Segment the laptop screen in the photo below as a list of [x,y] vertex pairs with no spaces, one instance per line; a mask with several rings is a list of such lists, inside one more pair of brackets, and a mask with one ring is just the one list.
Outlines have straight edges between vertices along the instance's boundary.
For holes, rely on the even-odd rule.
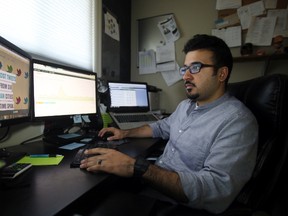
[[118,82],[110,81],[108,83],[110,99],[109,111],[116,112],[145,112],[149,111],[149,103],[148,94],[147,83],[125,82]]

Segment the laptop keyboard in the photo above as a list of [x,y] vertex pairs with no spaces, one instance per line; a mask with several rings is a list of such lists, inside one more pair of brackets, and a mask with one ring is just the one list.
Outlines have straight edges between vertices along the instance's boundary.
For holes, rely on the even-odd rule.
[[115,117],[118,121],[118,122],[122,123],[131,122],[143,122],[156,121],[157,119],[154,115],[150,114],[146,114],[136,115],[135,114],[131,115],[126,115],[126,114],[124,115],[115,115]]

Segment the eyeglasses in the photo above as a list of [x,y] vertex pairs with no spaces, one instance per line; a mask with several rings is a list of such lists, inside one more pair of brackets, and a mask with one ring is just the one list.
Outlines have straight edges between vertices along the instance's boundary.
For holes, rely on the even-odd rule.
[[200,62],[196,62],[192,63],[192,64],[188,66],[184,66],[179,69],[180,76],[181,75],[183,76],[189,68],[189,72],[192,74],[195,74],[200,72],[200,70],[204,67],[215,67],[215,65],[205,64],[204,64]]

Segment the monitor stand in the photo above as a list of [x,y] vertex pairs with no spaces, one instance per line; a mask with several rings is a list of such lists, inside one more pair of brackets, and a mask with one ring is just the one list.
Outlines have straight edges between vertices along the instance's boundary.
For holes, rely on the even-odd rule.
[[78,142],[85,137],[85,135],[74,133],[70,133],[72,134],[68,134],[52,135],[48,135],[44,137],[43,136],[43,141],[46,142],[53,144],[66,144],[74,142]]

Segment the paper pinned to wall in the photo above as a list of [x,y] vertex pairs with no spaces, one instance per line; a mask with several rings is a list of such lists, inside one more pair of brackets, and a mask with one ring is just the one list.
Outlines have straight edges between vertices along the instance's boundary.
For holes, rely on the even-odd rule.
[[157,46],[156,51],[156,63],[157,71],[162,72],[160,71],[164,71],[175,70],[176,66],[175,68],[175,47],[174,43],[168,43],[165,45],[161,46]]
[[182,78],[182,77],[179,72],[179,66],[180,65],[176,64],[176,68],[173,70],[169,71],[161,72],[163,78],[168,86],[170,86],[183,79]]
[[105,25],[105,33],[111,37],[112,38],[118,41],[120,40],[119,33],[119,25],[115,17],[113,17],[107,10],[105,14],[104,13]]
[[139,52],[139,74],[153,74],[151,73],[161,72],[163,78],[167,85],[170,86],[182,79],[182,76],[180,76],[179,71],[179,67],[175,60],[175,44],[173,43],[169,43],[167,44],[162,46],[158,46],[156,49],[156,53],[152,49],[147,51],[143,51]]
[[140,51],[139,54],[139,74],[148,74],[155,73],[157,72],[156,65],[156,58],[155,51],[151,49],[152,50],[144,51]]
[[221,30],[215,29],[212,30],[212,35],[216,36],[222,39],[226,42],[229,47],[234,47],[241,46],[241,37],[242,39],[241,32],[241,26],[233,26],[235,27],[231,27],[224,29],[219,29]]
[[277,17],[276,27],[275,25],[275,27],[273,36],[281,35],[285,37],[288,37],[288,10],[286,9],[276,9],[274,10],[268,10],[267,17]]
[[248,29],[250,26],[252,19],[257,16],[265,14],[265,9],[263,1],[258,1],[251,4],[243,6],[237,9],[237,13],[240,19],[240,24],[241,22],[242,29]]
[[230,15],[219,19],[215,22],[217,30],[218,29],[223,28],[231,26],[233,26],[240,23],[240,20],[237,14],[238,13],[235,13]]
[[166,43],[170,43],[175,41],[179,39],[180,35],[180,33],[178,29],[173,15],[170,16],[170,17],[158,23],[158,27],[160,31],[166,42]]
[[277,6],[277,0],[264,0],[264,4],[266,9],[275,9]]
[[270,46],[272,41],[274,30],[276,23],[276,18],[278,17],[257,17],[252,23],[249,29],[248,30],[246,40],[245,42],[248,43],[252,43],[253,45],[260,46]]
[[242,0],[217,0],[216,3],[216,10],[221,10],[228,9],[239,8],[242,4]]

